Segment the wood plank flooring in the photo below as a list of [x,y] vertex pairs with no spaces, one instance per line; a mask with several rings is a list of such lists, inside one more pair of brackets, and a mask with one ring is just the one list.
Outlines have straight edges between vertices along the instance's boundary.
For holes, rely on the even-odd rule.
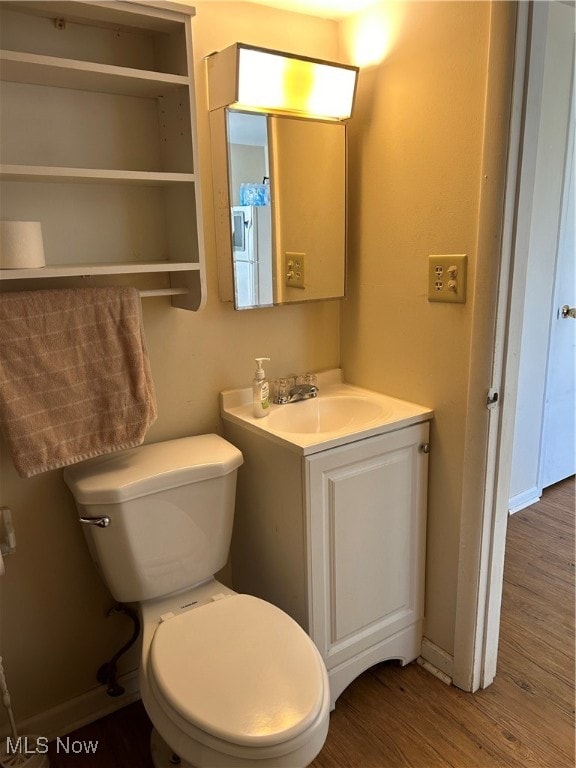
[[[446,685],[414,663],[403,668],[394,663],[380,664],[363,674],[344,691],[332,715],[327,743],[310,768],[574,768],[574,638],[574,538],[575,506],[574,477],[547,489],[539,503],[509,518],[498,671],[493,685],[472,695]],[[139,702],[70,735],[70,739],[99,740],[96,755],[68,755],[51,744],[51,768],[153,768],[148,752],[150,724]]]

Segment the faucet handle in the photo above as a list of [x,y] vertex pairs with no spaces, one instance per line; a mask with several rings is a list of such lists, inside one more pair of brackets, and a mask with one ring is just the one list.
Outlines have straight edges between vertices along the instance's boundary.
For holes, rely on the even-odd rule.
[[290,392],[291,387],[291,383],[289,379],[285,377],[281,377],[276,380],[275,385],[275,393],[277,398],[288,397]]
[[309,385],[313,386],[317,386],[317,375],[308,371],[307,373],[298,375],[294,377],[294,382],[293,386]]

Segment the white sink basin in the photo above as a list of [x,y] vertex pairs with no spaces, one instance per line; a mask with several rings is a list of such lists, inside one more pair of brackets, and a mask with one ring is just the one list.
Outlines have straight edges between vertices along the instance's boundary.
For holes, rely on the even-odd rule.
[[386,416],[386,409],[365,397],[345,395],[333,395],[325,397],[317,397],[309,400],[288,404],[272,412],[267,418],[267,427],[282,432],[307,434],[333,432],[345,430],[355,430],[371,423]]
[[271,404],[269,416],[262,418],[255,418],[253,411],[251,388],[228,390],[220,394],[221,414],[226,424],[226,435],[232,439],[236,429],[241,428],[301,454],[308,455],[368,437],[378,435],[430,419],[434,412],[429,408],[351,385],[343,382],[341,369],[333,369],[318,374],[319,395],[313,399],[283,405]]

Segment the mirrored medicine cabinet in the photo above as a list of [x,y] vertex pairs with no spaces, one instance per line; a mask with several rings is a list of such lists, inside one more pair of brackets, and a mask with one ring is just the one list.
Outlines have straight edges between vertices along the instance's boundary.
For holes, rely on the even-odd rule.
[[[341,298],[345,293],[346,257],[346,195],[347,173],[346,119],[351,113],[358,68],[259,49],[239,43],[207,58],[211,139],[219,287],[220,299],[233,302],[237,310],[295,302]],[[257,106],[242,97],[242,56],[263,55],[271,70],[278,64],[282,72],[282,83],[269,90],[268,97],[273,101],[288,94],[300,101],[294,111],[283,103],[279,109]],[[308,99],[319,98],[327,109],[327,98],[335,92],[341,97],[347,90],[346,106],[338,105],[331,118],[323,118],[304,107],[301,99],[308,88]],[[249,76],[250,93],[254,93],[254,85],[269,79],[261,66]],[[345,78],[346,84],[335,88],[325,79],[327,72]],[[311,69],[323,76],[319,88]],[[296,79],[293,87],[288,86],[292,71]]]
[[346,124],[235,111],[225,108],[211,113],[211,126],[220,299],[233,300],[237,310],[293,302],[343,297],[345,288],[346,231]]

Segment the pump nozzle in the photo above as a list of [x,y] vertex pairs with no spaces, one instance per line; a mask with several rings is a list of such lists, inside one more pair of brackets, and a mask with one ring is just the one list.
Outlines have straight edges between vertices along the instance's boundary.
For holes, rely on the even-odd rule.
[[270,357],[260,357],[255,359],[257,363],[257,368],[255,374],[256,379],[260,380],[265,378],[265,373],[262,367],[262,361],[270,361]]

